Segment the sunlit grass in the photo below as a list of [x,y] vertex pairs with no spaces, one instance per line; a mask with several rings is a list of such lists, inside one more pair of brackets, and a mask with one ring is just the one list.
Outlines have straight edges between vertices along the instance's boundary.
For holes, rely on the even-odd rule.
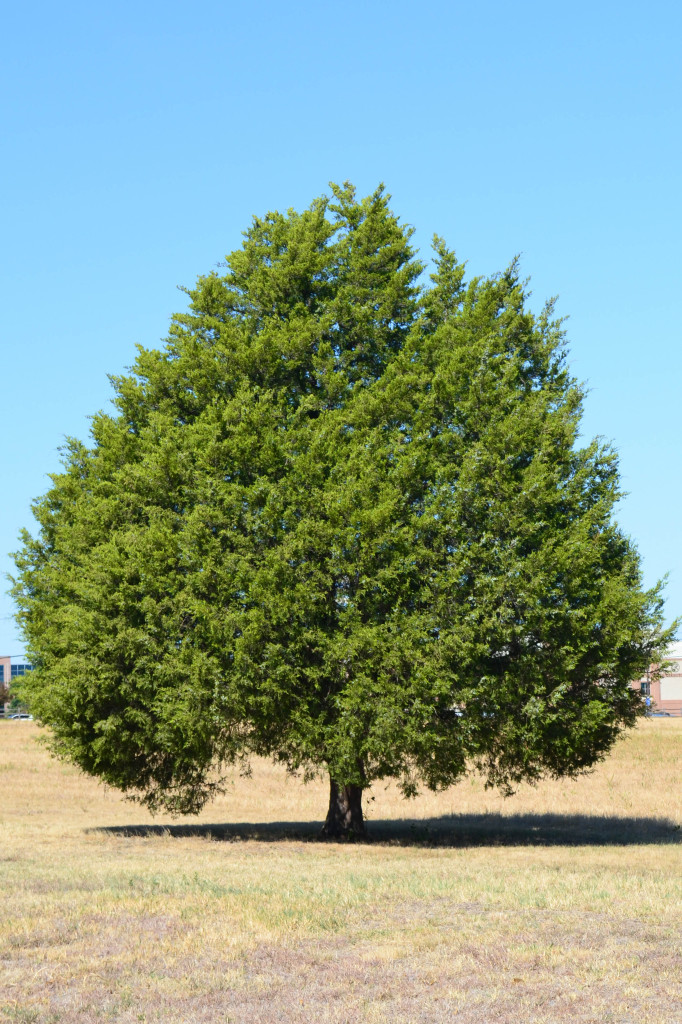
[[67,766],[55,763],[35,741],[39,729],[31,723],[0,722],[3,915],[0,924],[1,972],[0,1021],[81,1022],[92,1020],[168,1022],[237,1021],[470,1021],[682,1021],[680,938],[682,892],[682,721],[644,721],[594,774],[574,782],[543,783],[506,801],[472,778],[448,792],[405,803],[393,787],[376,786],[367,805],[372,843],[349,845],[313,842],[327,806],[325,781],[305,786],[265,762],[256,764],[252,780],[236,779],[228,792],[190,823],[202,834],[188,835],[169,818],[155,818]]

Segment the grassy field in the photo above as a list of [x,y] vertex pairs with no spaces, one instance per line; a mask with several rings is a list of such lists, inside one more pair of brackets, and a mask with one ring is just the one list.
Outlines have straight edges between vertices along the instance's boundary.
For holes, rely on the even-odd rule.
[[314,841],[326,809],[326,784],[304,786],[264,762],[191,823],[155,818],[67,766],[55,763],[35,741],[40,732],[33,723],[0,721],[1,834],[0,1021],[81,1024],[91,1021],[242,1024],[470,1022],[503,1024],[558,1021],[676,1024],[682,1017],[682,720],[650,720],[619,742],[609,760],[588,778],[524,789],[505,801],[474,779],[450,791],[405,803],[392,787],[376,787],[367,806],[371,844],[343,845]]

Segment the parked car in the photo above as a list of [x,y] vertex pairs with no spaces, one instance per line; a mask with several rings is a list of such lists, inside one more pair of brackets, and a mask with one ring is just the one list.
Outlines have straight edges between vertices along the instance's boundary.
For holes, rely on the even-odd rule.
[[10,720],[33,720],[33,716],[29,714],[25,713],[19,713],[8,716]]

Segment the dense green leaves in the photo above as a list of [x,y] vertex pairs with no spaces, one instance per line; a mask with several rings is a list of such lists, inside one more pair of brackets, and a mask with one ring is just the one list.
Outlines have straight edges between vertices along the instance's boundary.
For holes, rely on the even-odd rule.
[[162,351],[141,349],[131,375],[114,379],[116,414],[95,416],[90,447],[71,440],[51,489],[34,507],[40,530],[18,553],[15,593],[35,670],[28,684],[33,711],[53,729],[55,750],[154,807],[196,811],[221,782],[221,767],[264,753],[308,774],[324,768],[341,785],[364,786],[382,777],[397,777],[406,791],[450,785],[473,765],[505,789],[524,779],[576,773],[592,765],[641,711],[640,698],[628,686],[665,642],[659,591],[642,592],[637,552],[611,518],[618,491],[616,458],[607,445],[578,443],[582,393],[565,367],[562,330],[549,305],[538,317],[530,312],[515,263],[500,276],[465,282],[464,269],[440,238],[435,240],[435,269],[429,286],[419,287],[422,267],[381,189],[361,202],[347,184],[303,211],[255,218],[241,249],[227,257],[224,274],[199,278]]

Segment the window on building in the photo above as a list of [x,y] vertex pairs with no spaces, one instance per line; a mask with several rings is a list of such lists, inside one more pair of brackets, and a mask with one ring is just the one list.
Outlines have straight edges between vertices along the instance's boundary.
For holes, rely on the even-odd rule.
[[640,682],[640,690],[642,694],[646,696],[650,696],[650,682],[647,680]]
[[11,665],[11,678],[24,675],[28,672],[32,670],[32,665],[28,664],[18,664],[14,665]]

